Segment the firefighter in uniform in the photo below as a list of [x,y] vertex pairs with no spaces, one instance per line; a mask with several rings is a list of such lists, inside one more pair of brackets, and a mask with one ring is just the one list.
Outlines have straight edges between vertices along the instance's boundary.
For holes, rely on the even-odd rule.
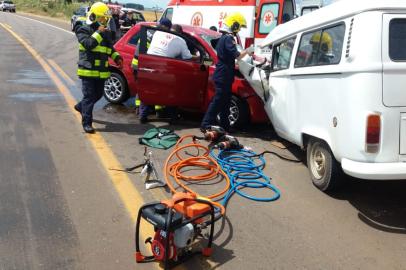
[[96,2],[91,7],[87,15],[86,24],[75,29],[76,36],[79,43],[79,57],[77,74],[82,79],[82,87],[83,99],[73,108],[82,114],[82,122],[83,128],[86,133],[93,133],[95,132],[92,126],[93,116],[93,108],[96,102],[103,96],[105,80],[110,76],[108,61],[108,57],[112,58],[121,69],[122,67],[122,59],[118,53],[114,50],[110,32],[106,28],[111,15],[108,6],[101,2]]
[[[147,122],[149,118],[147,118],[150,110],[152,110],[151,106],[145,104],[140,101],[137,96],[136,102],[136,106],[139,107],[139,114],[140,122],[143,124]],[[132,61],[132,67],[135,78],[136,80],[137,78],[138,68],[138,64],[140,40],[139,39],[137,45]],[[172,24],[170,20],[166,18],[162,18],[159,23],[158,27],[165,30],[170,30],[172,26]],[[153,34],[149,31],[147,31],[147,49],[149,48],[153,37]],[[155,105],[155,110],[157,111],[162,110],[162,107],[158,105]]]
[[241,29],[246,27],[247,23],[243,15],[238,12],[229,14],[224,20],[220,31],[222,35],[217,43],[216,48],[218,60],[215,71],[213,75],[213,79],[215,87],[215,94],[210,103],[201,124],[201,130],[204,132],[211,126],[216,124],[217,115],[220,114],[220,125],[228,132],[230,127],[228,118],[230,111],[230,106],[232,94],[231,90],[235,74],[235,61],[244,57],[245,55],[253,53],[253,46],[240,52],[237,49],[234,37]]

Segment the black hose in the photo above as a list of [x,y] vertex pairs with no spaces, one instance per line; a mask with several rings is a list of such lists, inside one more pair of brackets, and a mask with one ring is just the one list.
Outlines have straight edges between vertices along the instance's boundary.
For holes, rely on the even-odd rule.
[[253,156],[254,157],[264,156],[266,154],[272,154],[283,160],[296,163],[300,163],[303,161],[296,159],[292,159],[281,155],[275,152],[271,151],[265,151],[261,153]]

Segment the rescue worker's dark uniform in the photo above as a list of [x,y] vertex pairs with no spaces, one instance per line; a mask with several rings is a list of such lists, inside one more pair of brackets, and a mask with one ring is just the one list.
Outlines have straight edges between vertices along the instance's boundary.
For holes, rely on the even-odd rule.
[[115,61],[121,56],[113,49],[110,33],[106,31],[100,34],[97,30],[99,26],[97,22],[90,25],[86,24],[75,29],[76,36],[79,42],[79,57],[77,74],[82,80],[82,86],[83,98],[79,103],[75,105],[75,109],[81,113],[82,117],[82,125],[87,133],[86,127],[91,127],[93,119],[92,114],[94,105],[103,95],[105,80],[110,76],[108,60],[109,55]]
[[[139,106],[139,116],[142,123],[146,123],[148,115],[150,111],[151,109],[152,111],[152,106],[147,105],[142,102],[138,99],[136,99],[136,106]],[[138,61],[139,56],[140,40],[140,38],[137,43],[136,49],[132,60],[132,67],[135,80],[137,80],[138,67],[139,59]],[[153,34],[149,31],[147,33],[147,45],[146,43],[147,49],[149,49]]]
[[216,124],[216,118],[219,113],[220,115],[220,126],[229,131],[229,121],[228,117],[230,112],[230,106],[232,94],[232,85],[234,81],[235,71],[235,60],[240,54],[237,49],[234,37],[230,34],[224,33],[219,40],[216,47],[218,61],[216,65],[216,69],[213,76],[213,80],[215,85],[215,94],[209,105],[209,106],[201,124],[201,129],[205,130],[209,127]]

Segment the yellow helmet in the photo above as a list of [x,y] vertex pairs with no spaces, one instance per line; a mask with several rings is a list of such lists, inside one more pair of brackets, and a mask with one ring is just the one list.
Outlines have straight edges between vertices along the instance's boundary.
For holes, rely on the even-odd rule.
[[93,22],[97,21],[101,18],[105,18],[106,20],[110,18],[111,18],[111,12],[108,6],[105,4],[101,2],[95,2],[91,7],[88,13],[88,22]]
[[242,28],[246,28],[247,26],[246,20],[242,14],[238,12],[234,12],[226,16],[226,17],[224,20],[224,24],[228,27],[229,27],[232,32],[235,33],[239,32],[241,29]]
[[332,52],[333,42],[331,36],[327,32],[323,32],[322,34],[319,32],[317,32],[311,37],[310,44],[316,44],[320,43],[320,50],[325,54],[331,53]]

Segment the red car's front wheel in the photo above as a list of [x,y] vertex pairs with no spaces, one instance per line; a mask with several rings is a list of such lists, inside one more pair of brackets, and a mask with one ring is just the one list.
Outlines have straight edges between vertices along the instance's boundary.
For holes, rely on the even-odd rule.
[[[230,113],[228,118],[230,123],[230,127],[236,128],[238,127],[242,127],[249,123],[250,119],[250,115],[248,105],[246,101],[238,97],[233,95],[232,98],[230,106]],[[220,122],[220,117],[218,114],[217,119],[217,121]]]
[[112,71],[114,72],[111,72],[111,76],[106,80],[104,90],[104,96],[110,103],[119,104],[120,104],[126,101],[129,97],[129,93],[127,85],[125,79],[120,73],[116,72]]

